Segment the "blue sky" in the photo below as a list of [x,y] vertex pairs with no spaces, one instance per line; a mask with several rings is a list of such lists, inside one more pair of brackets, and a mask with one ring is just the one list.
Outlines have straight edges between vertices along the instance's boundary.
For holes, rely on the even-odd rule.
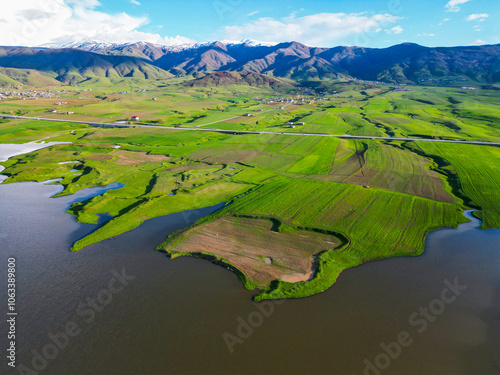
[[307,1],[283,0],[186,0],[180,1],[146,0],[18,0],[4,5],[0,14],[0,44],[13,45],[27,45],[62,44],[80,40],[95,40],[120,43],[139,41],[173,44],[219,40],[234,40],[251,39],[268,42],[278,42],[295,40],[310,45],[328,47],[339,45],[357,45],[369,47],[385,47],[406,41],[428,46],[445,46],[500,43],[499,22],[500,2],[496,0],[341,0],[311,0]]

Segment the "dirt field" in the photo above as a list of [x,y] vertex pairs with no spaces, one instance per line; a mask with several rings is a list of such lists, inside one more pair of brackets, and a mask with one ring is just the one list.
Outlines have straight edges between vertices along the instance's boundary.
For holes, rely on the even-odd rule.
[[296,282],[310,279],[313,275],[313,255],[324,250],[335,248],[340,245],[340,241],[334,236],[303,230],[293,230],[282,233],[271,231],[273,224],[270,220],[233,217],[225,217],[215,221],[187,231],[181,235],[180,240],[169,246],[170,250],[185,253],[193,253],[200,252],[212,254],[231,263],[248,277],[252,282],[261,287],[268,287],[271,281],[278,279],[291,282]]
[[152,162],[160,162],[169,160],[171,158],[165,156],[157,155],[149,155],[145,152],[141,152],[121,151],[121,150],[113,153],[113,155],[119,157],[115,164],[135,166],[145,163]]

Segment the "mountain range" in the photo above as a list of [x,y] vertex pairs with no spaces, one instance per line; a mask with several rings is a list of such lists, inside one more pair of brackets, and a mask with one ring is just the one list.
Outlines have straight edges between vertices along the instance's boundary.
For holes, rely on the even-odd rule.
[[[326,48],[312,47],[296,42],[291,42],[268,45],[247,41],[239,43],[217,42],[178,46],[166,46],[143,42],[122,44],[91,42],[75,43],[55,48],[0,47],[0,84],[4,81],[3,76],[15,81],[21,70],[33,70],[44,76],[46,81],[55,80],[66,83],[78,83],[94,77],[130,77],[159,80],[182,75],[227,71],[244,73],[249,72],[261,75],[290,78],[298,81],[328,78],[352,78],[393,83],[409,83],[432,79],[461,78],[480,83],[496,83],[500,81],[500,44],[495,45],[430,48],[411,43],[405,43],[386,48],[342,47]],[[250,76],[251,82],[256,81],[256,76]],[[269,84],[277,82],[265,81]]]

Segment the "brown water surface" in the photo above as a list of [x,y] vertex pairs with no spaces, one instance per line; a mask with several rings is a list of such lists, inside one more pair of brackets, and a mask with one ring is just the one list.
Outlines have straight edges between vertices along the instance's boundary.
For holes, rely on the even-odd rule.
[[[251,301],[253,292],[245,290],[236,274],[203,260],[191,258],[170,259],[154,249],[167,235],[218,209],[221,205],[150,220],[131,232],[89,247],[77,253],[68,252],[72,243],[96,228],[91,225],[79,224],[65,211],[71,202],[102,193],[119,185],[89,189],[68,197],[49,198],[61,190],[61,186],[36,183],[0,184],[0,304],[3,316],[6,304],[6,266],[8,257],[15,257],[17,266],[17,370],[7,368],[4,354],[0,363],[0,374],[19,374],[20,364],[33,368],[32,359],[52,342],[49,335],[63,332],[68,322],[74,322],[81,331],[46,364],[40,374],[59,375],[261,374],[315,374],[496,375],[500,373],[500,230],[483,231],[476,228],[478,220],[450,229],[433,232],[427,238],[425,255],[414,258],[398,258],[368,263],[343,273],[336,285],[320,295],[300,300],[288,300],[269,308],[266,318]],[[446,280],[453,282],[455,278],[467,288],[432,319],[421,334],[417,330],[423,325],[410,324],[409,318],[422,319],[418,308],[432,306],[436,312]],[[402,331],[407,332],[413,342],[392,358],[385,357],[381,344],[393,343]],[[122,269],[133,277],[121,291],[110,296],[103,291]],[[6,335],[7,325],[3,321],[0,333],[0,349],[6,354],[7,342]],[[98,297],[109,304],[93,309],[89,301]],[[232,338],[232,354],[223,338]],[[370,368],[367,362],[388,368],[381,370]],[[96,315],[89,321],[91,309]]]

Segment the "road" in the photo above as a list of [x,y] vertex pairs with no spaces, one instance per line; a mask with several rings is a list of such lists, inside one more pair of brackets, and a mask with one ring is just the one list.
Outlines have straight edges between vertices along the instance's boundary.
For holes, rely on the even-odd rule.
[[[353,139],[372,139],[392,141],[413,141],[454,143],[480,145],[500,146],[500,142],[490,142],[467,140],[434,139],[418,138],[409,138],[372,136],[350,135],[346,134],[342,135],[337,135],[317,133],[285,132],[253,131],[220,129],[214,128],[203,128],[195,127],[195,128],[163,126],[159,125],[151,125],[140,123],[131,124],[107,123],[58,119],[36,117],[18,116],[4,114],[0,114],[1,117],[12,119],[21,119],[38,120],[71,123],[86,124],[99,127],[119,127],[123,128],[132,127],[139,127],[159,129],[211,132],[216,132],[228,134],[269,134],[274,135],[279,134],[295,136],[308,136],[331,137]],[[220,120],[217,122],[222,122],[225,120]]]

